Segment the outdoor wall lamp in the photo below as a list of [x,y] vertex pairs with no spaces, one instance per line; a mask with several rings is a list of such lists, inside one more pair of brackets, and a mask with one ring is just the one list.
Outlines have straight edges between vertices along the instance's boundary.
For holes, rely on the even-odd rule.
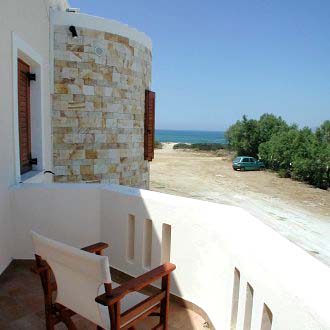
[[78,36],[75,26],[71,26],[70,25],[69,30],[71,33],[73,38],[77,38]]

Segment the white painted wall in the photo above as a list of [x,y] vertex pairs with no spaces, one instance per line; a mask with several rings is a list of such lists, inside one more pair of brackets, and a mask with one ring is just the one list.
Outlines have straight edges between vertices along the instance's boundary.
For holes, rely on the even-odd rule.
[[[29,235],[29,230],[34,229],[53,238],[78,246],[86,245],[100,240],[110,243],[110,261],[113,266],[132,275],[137,275],[147,271],[143,265],[144,241],[144,221],[149,218],[152,222],[151,267],[160,265],[163,232],[163,223],[171,225],[171,261],[177,265],[172,282],[172,292],[194,303],[204,309],[217,329],[230,329],[234,272],[235,267],[240,271],[240,285],[237,326],[237,330],[244,329],[246,290],[247,282],[253,287],[253,302],[251,320],[251,330],[261,330],[263,303],[269,307],[273,314],[273,323],[272,330],[318,330],[330,328],[330,315],[328,311],[328,299],[330,295],[330,269],[243,210],[235,207],[211,203],[119,186],[79,185],[73,184],[63,185],[25,184],[12,190],[12,200],[15,230],[15,241],[17,245],[14,251],[14,258],[32,258],[32,246]],[[135,216],[134,253],[134,260],[127,260],[128,232],[128,215]]]
[[85,184],[34,184],[22,184],[12,188],[12,220],[14,228],[15,243],[20,242],[13,247],[12,253],[13,259],[30,258],[34,258],[34,256],[29,233],[31,229],[67,243],[82,247],[99,241],[100,237],[100,189],[99,185]]
[[[151,41],[146,35],[126,25],[117,22],[86,15],[79,15],[62,12],[69,6],[67,0],[0,0],[0,110],[0,243],[0,275],[10,261],[12,256],[13,226],[10,220],[10,205],[8,188],[12,185],[21,181],[19,158],[18,111],[17,100],[17,60],[18,56],[28,63],[37,75],[37,81],[31,83],[32,157],[38,157],[38,166],[34,166],[34,170],[52,170],[51,116],[51,96],[53,82],[52,47],[53,34],[50,35],[52,15],[56,24],[61,24],[91,27],[127,36],[136,41],[144,43],[151,48]],[[51,175],[39,175],[27,180],[27,182],[48,182],[52,180]]]
[[64,11],[71,6],[67,0],[44,0],[46,1],[48,6],[54,10]]
[[51,17],[52,15],[52,25],[59,25],[68,26],[72,25],[89,29],[101,31],[123,36],[140,43],[151,50],[152,50],[152,41],[145,33],[141,32],[134,28],[120,22],[114,20],[106,19],[99,17],[85,14],[81,14],[65,12],[61,11],[53,11]]
[[[29,54],[33,53],[42,63],[39,68],[42,81],[41,102],[31,110],[41,111],[43,115],[40,119],[43,127],[42,134],[43,147],[34,137],[36,149],[41,150],[44,168],[50,168],[52,151],[51,144],[49,77],[49,23],[48,2],[43,0],[31,0],[27,1],[15,0],[0,0],[0,7],[0,110],[0,224],[0,274],[8,264],[11,256],[12,228],[9,218],[9,194],[8,187],[16,182],[17,176],[17,148],[15,149],[15,114],[14,89],[16,85],[14,79],[16,75],[15,64],[17,60],[14,56],[19,52],[22,45],[27,46]],[[66,6],[63,0],[51,0],[53,6],[57,8]],[[27,56],[26,60],[32,59]],[[17,37],[15,42],[13,36]]]

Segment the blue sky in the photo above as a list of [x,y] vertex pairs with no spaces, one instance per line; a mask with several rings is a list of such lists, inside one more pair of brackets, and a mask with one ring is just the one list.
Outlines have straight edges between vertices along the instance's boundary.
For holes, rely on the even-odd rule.
[[157,92],[156,128],[168,129],[224,130],[244,114],[251,118],[256,118],[266,111],[281,116],[289,122],[315,127],[330,117],[330,0],[189,0],[146,1],[70,0],[70,6],[81,8],[81,12],[118,20],[148,34],[153,42],[153,70],[152,89]]

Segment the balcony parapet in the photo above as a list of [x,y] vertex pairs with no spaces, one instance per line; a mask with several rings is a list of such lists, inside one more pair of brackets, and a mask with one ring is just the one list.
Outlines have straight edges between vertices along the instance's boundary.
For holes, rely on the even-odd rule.
[[330,328],[330,315],[328,311],[328,301],[330,294],[330,269],[241,208],[114,185],[58,184],[24,184],[11,190],[12,220],[15,229],[12,250],[14,259],[32,259],[32,247],[28,233],[33,229],[53,238],[77,246],[83,246],[100,241],[108,242],[110,246],[109,254],[111,266],[134,277],[169,260],[177,265],[172,284],[172,293],[202,308],[207,314],[216,329],[268,329],[312,330]]

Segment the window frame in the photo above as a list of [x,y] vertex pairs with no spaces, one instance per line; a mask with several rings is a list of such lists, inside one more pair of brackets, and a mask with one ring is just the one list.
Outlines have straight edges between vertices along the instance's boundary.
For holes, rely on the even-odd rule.
[[[44,120],[42,111],[44,98],[43,91],[43,73],[42,75],[43,60],[42,56],[37,52],[14,32],[12,32],[12,88],[13,110],[14,149],[15,171],[14,170],[15,177],[14,181],[18,183],[37,175],[44,170],[44,156],[45,152],[44,145],[44,124],[43,126]],[[32,170],[21,175],[20,152],[19,127],[18,90],[18,59],[20,59],[30,66],[30,72],[36,73],[36,81],[32,81],[30,85],[30,107],[31,129],[31,154],[32,158],[37,158],[38,164],[32,166]]]

